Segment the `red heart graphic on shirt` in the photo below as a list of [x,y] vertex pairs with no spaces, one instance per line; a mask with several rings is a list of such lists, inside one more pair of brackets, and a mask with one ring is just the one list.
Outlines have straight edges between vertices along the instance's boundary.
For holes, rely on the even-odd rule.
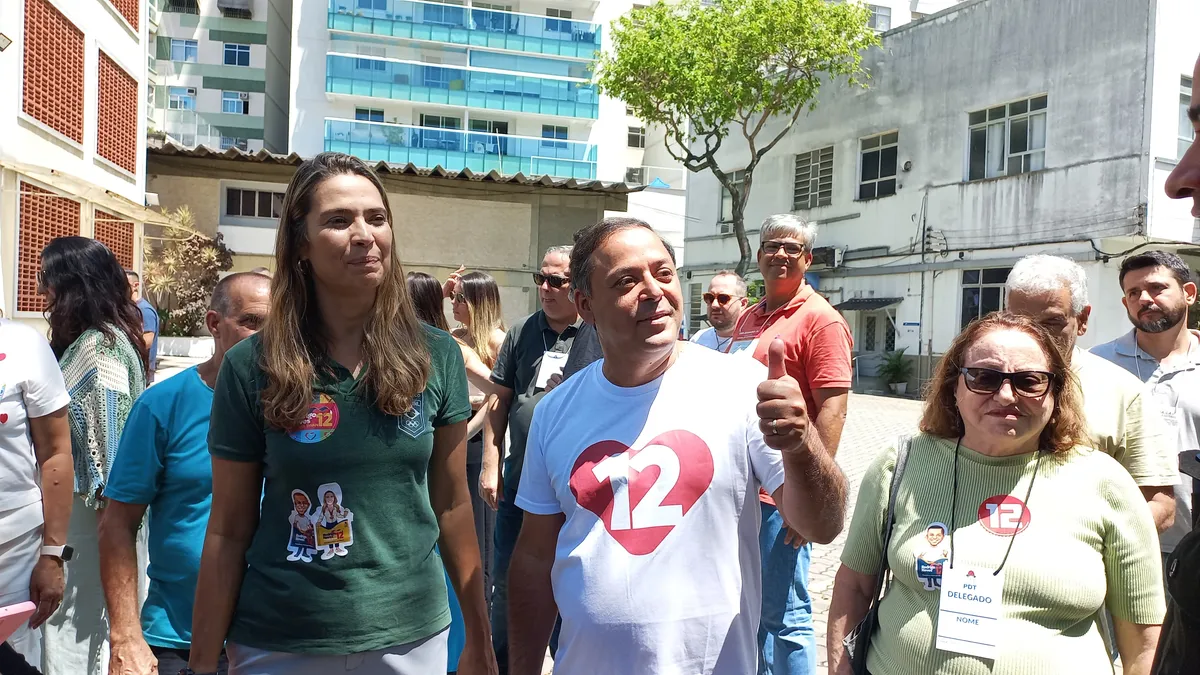
[[678,430],[660,434],[640,448],[634,449],[618,441],[607,440],[594,443],[580,454],[574,465],[569,483],[577,502],[598,516],[614,539],[632,555],[643,555],[653,552],[697,502],[712,483],[714,467],[711,451],[701,438],[688,431]]
[[2,413],[0,413],[0,424],[4,424],[7,423],[8,419],[8,414]]
[[0,353],[0,361],[2,361],[6,358],[6,354],[4,353]]

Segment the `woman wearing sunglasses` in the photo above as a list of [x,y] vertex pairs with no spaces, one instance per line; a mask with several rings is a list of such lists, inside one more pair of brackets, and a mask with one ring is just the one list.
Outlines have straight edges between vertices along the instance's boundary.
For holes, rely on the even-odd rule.
[[[864,476],[832,598],[828,636],[831,674],[866,672],[876,675],[1021,673],[1111,673],[1110,652],[1098,620],[1106,606],[1115,618],[1117,644],[1125,675],[1148,674],[1165,609],[1154,524],[1147,505],[1129,474],[1111,457],[1084,446],[1087,436],[1072,373],[1047,333],[1027,319],[995,313],[968,326],[953,342],[932,379],[918,436],[912,437],[896,493],[890,538],[884,551],[889,496],[897,461],[896,449],[881,454]],[[869,611],[881,565],[890,567],[891,580],[878,607],[878,624],[867,639],[866,671],[853,668],[840,642]]]

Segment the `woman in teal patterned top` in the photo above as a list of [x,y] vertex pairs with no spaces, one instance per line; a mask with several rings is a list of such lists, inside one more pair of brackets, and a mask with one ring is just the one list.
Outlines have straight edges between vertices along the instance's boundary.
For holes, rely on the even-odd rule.
[[71,400],[67,408],[75,467],[75,504],[72,510],[67,542],[76,552],[74,562],[64,566],[66,590],[60,611],[45,624],[42,671],[48,675],[102,675],[108,661],[107,646],[108,631],[98,568],[97,524],[104,486],[132,403],[144,389],[148,354],[141,338],[141,314],[131,299],[125,273],[113,253],[100,242],[86,237],[63,237],[52,240],[42,252],[38,279],[40,292],[46,297],[51,346],[60,364]]

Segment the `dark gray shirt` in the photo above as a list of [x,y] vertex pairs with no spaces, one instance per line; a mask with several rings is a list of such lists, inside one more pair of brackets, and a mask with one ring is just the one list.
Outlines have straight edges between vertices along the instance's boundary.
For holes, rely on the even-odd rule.
[[590,364],[603,358],[603,354],[598,335],[594,326],[585,322],[581,324],[571,347],[569,355],[562,374],[563,380],[567,379]]
[[491,375],[492,382],[514,390],[514,395],[508,414],[510,453],[504,464],[504,491],[507,498],[515,498],[518,486],[530,426],[535,406],[545,393],[543,389],[535,387],[537,374],[545,352],[569,353],[582,322],[578,320],[559,334],[550,327],[542,310],[518,321],[507,331]]

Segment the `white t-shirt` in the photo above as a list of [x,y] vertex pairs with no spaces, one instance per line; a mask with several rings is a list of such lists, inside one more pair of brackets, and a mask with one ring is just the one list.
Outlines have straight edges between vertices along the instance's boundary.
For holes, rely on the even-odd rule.
[[742,342],[733,345],[733,350],[728,350],[732,341],[732,335],[728,338],[722,338],[718,336],[714,328],[710,327],[702,330],[697,333],[691,338],[691,342],[717,351],[733,353],[737,353],[744,350],[750,343],[748,342]]
[[[66,406],[70,400],[58,363],[46,339],[31,327],[5,319],[0,319],[0,515],[40,501],[39,470],[32,444],[28,419],[47,415]],[[22,513],[22,523],[0,522],[0,542],[6,541],[5,533],[21,534],[40,524],[41,510],[25,509]],[[34,513],[35,522],[25,523],[26,512]]]
[[774,492],[783,482],[782,455],[764,445],[756,414],[757,386],[768,374],[760,363],[683,343],[676,363],[657,380],[635,388],[616,387],[603,376],[602,361],[589,366],[552,391],[539,403],[532,423],[516,505],[532,514],[565,514],[552,571],[553,592],[563,621],[554,672],[558,675],[618,673],[689,675],[743,675],[756,671],[761,589],[758,487]]

